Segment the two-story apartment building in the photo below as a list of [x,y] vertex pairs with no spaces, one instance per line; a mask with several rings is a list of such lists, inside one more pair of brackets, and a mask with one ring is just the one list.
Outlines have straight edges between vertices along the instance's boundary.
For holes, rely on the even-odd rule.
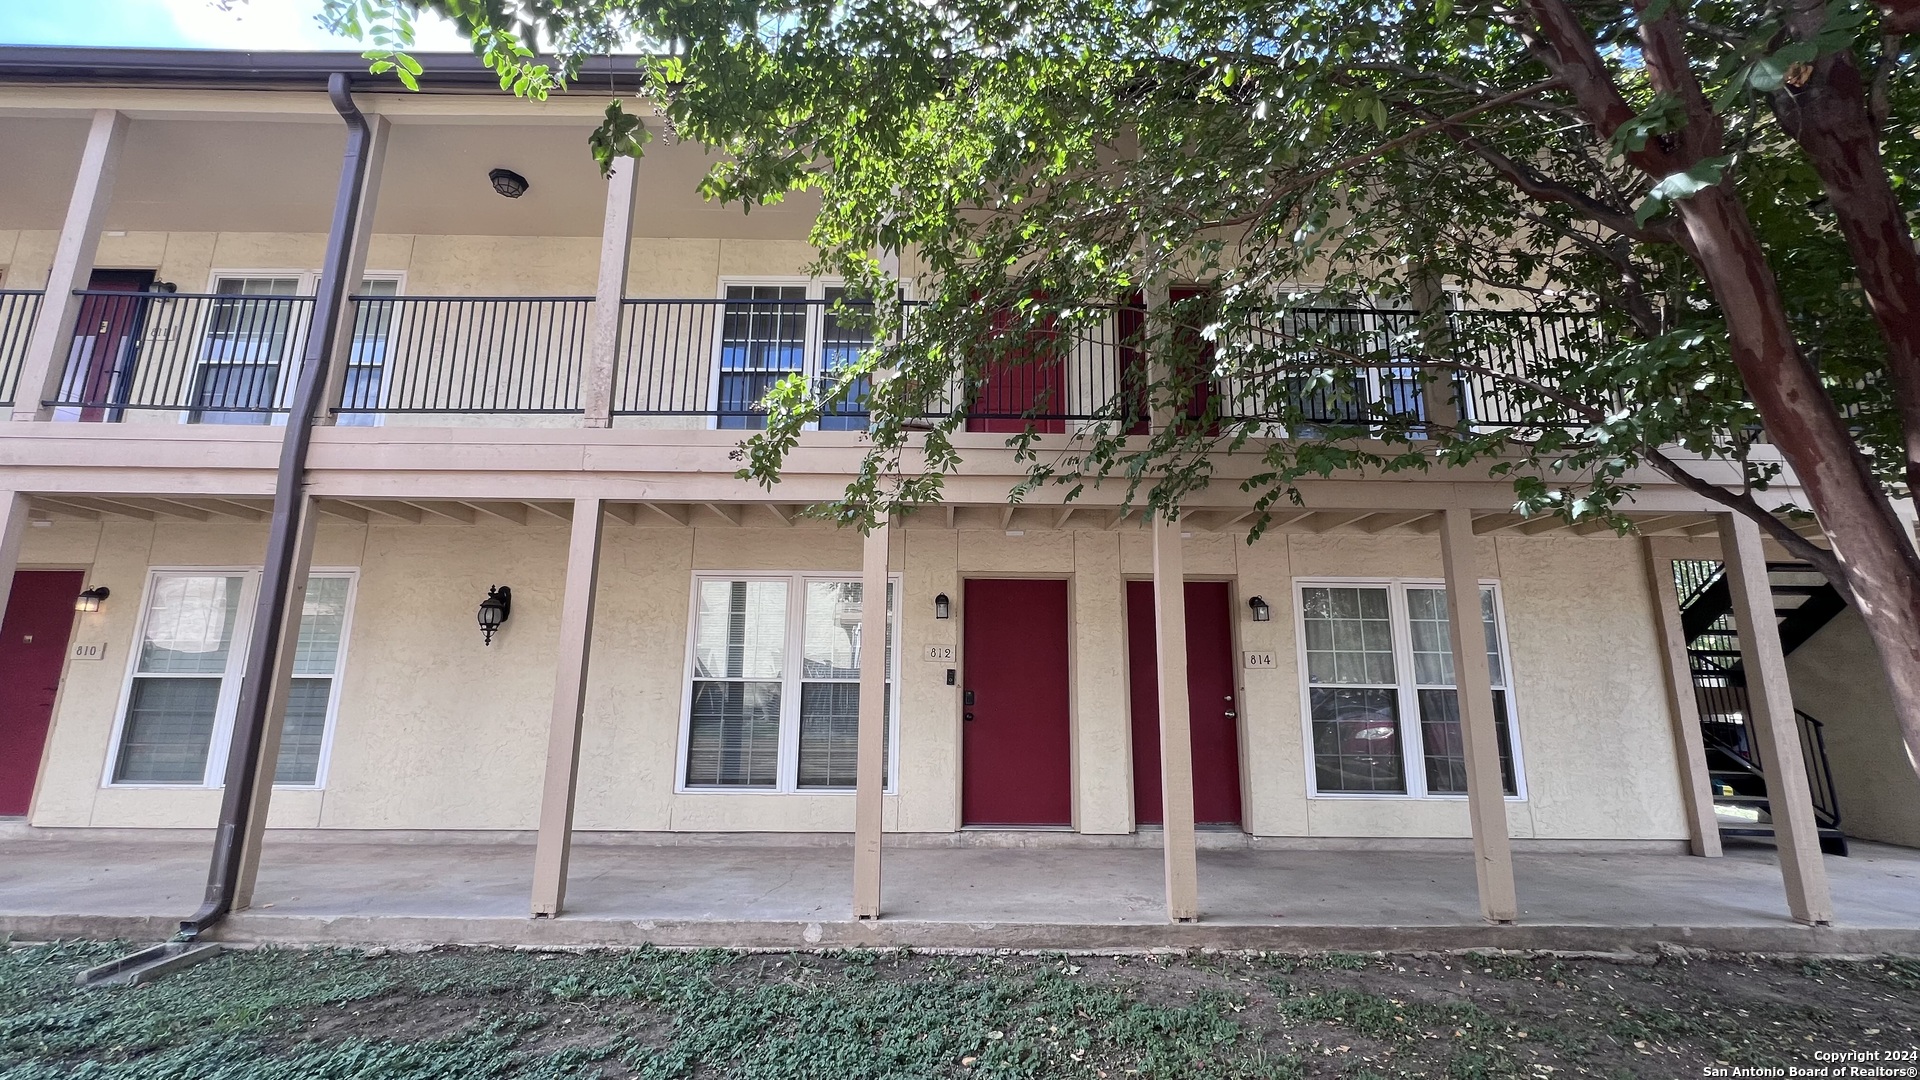
[[[1914,777],[1886,764],[1897,745],[1864,634],[1832,610],[1784,655],[1770,612],[1793,584],[1753,525],[1650,474],[1630,507],[1642,535],[1515,516],[1510,481],[1462,471],[1316,481],[1251,544],[1252,507],[1230,481],[1255,465],[1224,455],[1216,484],[1173,523],[1148,523],[1105,489],[1070,503],[1008,502],[1020,474],[1007,433],[1040,423],[1042,445],[1067,445],[1088,415],[1076,386],[1114,385],[1115,349],[1078,351],[1053,408],[1036,409],[1032,389],[985,393],[945,500],[863,537],[800,513],[841,490],[860,455],[862,415],[834,415],[807,434],[771,492],[734,478],[736,448],[763,391],[789,372],[823,373],[870,341],[811,266],[806,198],[744,214],[697,197],[706,148],[660,140],[604,181],[585,150],[605,91],[516,102],[469,58],[436,58],[420,94],[359,73],[351,89],[368,125],[361,188],[340,194],[351,129],[327,94],[328,75],[363,67],[353,56],[0,48],[0,590],[11,582],[0,654],[0,810],[36,830],[212,829],[219,814],[288,432],[302,371],[323,331],[330,240],[346,292],[296,503],[312,522],[309,567],[271,738],[269,829],[403,835],[540,834],[534,910],[559,911],[571,833],[857,834],[861,915],[877,914],[881,843],[1021,843],[1043,829],[1087,840],[1139,834],[1167,849],[1169,915],[1193,916],[1193,847],[1240,842],[1400,850],[1475,841],[1486,915],[1512,919],[1510,846],[1718,853],[1722,826],[1778,830],[1796,916],[1828,919],[1818,845],[1837,791],[1865,837],[1920,845]],[[1733,670],[1740,703],[1716,707],[1694,677],[1714,631]],[[1814,704],[1786,690],[1796,658],[1818,655],[1809,678],[1839,685]],[[1758,615],[1763,633],[1728,632],[1727,611]],[[1764,770],[1782,747],[1809,767]]]

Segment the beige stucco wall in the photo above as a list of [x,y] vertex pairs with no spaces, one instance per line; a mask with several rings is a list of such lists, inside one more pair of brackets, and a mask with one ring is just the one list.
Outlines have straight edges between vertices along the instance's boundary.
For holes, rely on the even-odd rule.
[[1858,614],[1849,607],[1786,659],[1796,706],[1822,722],[1842,818],[1841,829],[1850,836],[1920,848],[1920,782],[1900,735],[1884,671],[1877,652]]
[[[280,791],[273,804],[276,827],[528,830],[537,818],[567,538],[564,527],[323,526],[316,564],[361,572],[325,789]],[[1484,572],[1502,584],[1527,797],[1508,803],[1514,836],[1560,839],[1676,839],[1684,836],[1678,781],[1639,544],[1605,539],[1481,539]],[[851,796],[674,792],[692,574],[697,571],[859,570],[858,537],[825,528],[652,528],[609,524],[605,530],[576,819],[581,829],[843,831],[852,828]],[[1075,826],[1092,834],[1133,829],[1123,580],[1151,575],[1150,540],[1140,531],[905,528],[894,532],[893,571],[902,575],[900,783],[884,804],[888,830],[947,832],[959,827],[961,740],[957,690],[924,654],[927,644],[959,645],[964,577],[1047,576],[1070,580]],[[1293,579],[1326,576],[1440,577],[1439,546],[1434,538],[1271,535],[1250,546],[1241,536],[1200,532],[1185,541],[1189,575],[1232,581],[1238,645],[1276,653],[1275,669],[1239,670],[1246,827],[1260,836],[1455,837],[1468,834],[1463,800],[1308,798],[1295,638]],[[109,642],[106,661],[69,664],[32,820],[42,826],[208,826],[216,813],[217,791],[109,788],[101,786],[148,567],[256,565],[265,537],[262,527],[111,522],[29,529],[21,566],[79,566],[115,593],[103,612],[83,617],[77,637]],[[514,616],[490,648],[481,646],[472,611],[490,584],[514,587]],[[1258,594],[1275,608],[1272,622],[1251,623],[1244,601]],[[956,619],[934,619],[933,596],[954,598]]]
[[[495,295],[540,296],[590,295],[595,291],[600,245],[598,237],[555,237],[383,234],[374,234],[367,264],[370,273],[404,273],[406,292],[417,295]],[[102,235],[95,264],[103,268],[152,269],[185,292],[205,292],[215,271],[262,270],[317,272],[323,259],[326,237],[320,233],[168,232],[123,232]],[[816,254],[804,241],[780,240],[637,237],[632,242],[627,296],[714,298],[722,276],[802,275]],[[58,235],[50,231],[0,230],[0,269],[6,269],[5,288],[43,287]]]

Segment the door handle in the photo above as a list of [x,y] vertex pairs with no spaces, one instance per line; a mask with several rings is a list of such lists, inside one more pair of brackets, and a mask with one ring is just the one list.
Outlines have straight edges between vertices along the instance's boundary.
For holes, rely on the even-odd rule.
[[970,722],[975,719],[975,714],[971,711],[963,713],[963,721]]
[[1237,718],[1237,712],[1230,709],[1224,712],[1224,717],[1231,719]]

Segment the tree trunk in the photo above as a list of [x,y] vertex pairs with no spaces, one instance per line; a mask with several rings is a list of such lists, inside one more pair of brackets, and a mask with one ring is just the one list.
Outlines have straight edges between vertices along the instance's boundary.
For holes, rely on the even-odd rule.
[[1733,358],[1772,439],[1804,489],[1830,541],[1861,616],[1881,655],[1911,767],[1920,773],[1920,560],[1885,495],[1791,332],[1775,280],[1740,202],[1727,187],[1717,184],[1677,204],[1688,233],[1688,246],[1722,309],[1729,331]]
[[[1920,255],[1880,153],[1878,133],[1869,114],[1866,87],[1850,49],[1818,58],[1803,86],[1785,86],[1771,96],[1774,111],[1784,129],[1802,147],[1816,171],[1843,234],[1888,352],[1888,372],[1903,430],[1906,478],[1910,497],[1920,500]],[[1817,33],[1825,17],[1824,4],[1796,12],[1792,26],[1797,36],[1807,38]]]

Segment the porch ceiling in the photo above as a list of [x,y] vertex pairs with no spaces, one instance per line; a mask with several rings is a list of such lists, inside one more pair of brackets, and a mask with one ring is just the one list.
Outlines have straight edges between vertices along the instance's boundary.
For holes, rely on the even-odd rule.
[[[571,521],[571,504],[565,500],[461,500],[362,498],[322,498],[317,503],[323,521],[384,525],[491,526],[561,526]],[[105,518],[207,523],[265,523],[272,513],[271,499],[250,496],[65,494],[32,496],[30,512],[34,520],[87,521]],[[1002,504],[929,506],[904,520],[905,529],[1013,530],[1140,528],[1145,522],[1140,510],[1091,505]],[[831,528],[831,524],[807,515],[807,503],[772,501],[608,501],[604,508],[610,524],[640,527],[765,528]],[[1318,510],[1298,508],[1274,511],[1267,531],[1321,535],[1432,535],[1439,531],[1441,514],[1432,510]],[[1612,529],[1601,522],[1569,526],[1557,518],[1525,518],[1513,513],[1475,514],[1474,531],[1481,535],[1534,535],[1608,536]],[[1716,516],[1705,512],[1630,514],[1642,536],[1694,538],[1717,536]],[[1193,532],[1246,532],[1257,522],[1258,513],[1248,507],[1189,508],[1181,524]],[[1795,522],[1796,531],[1817,538],[1817,522]]]

